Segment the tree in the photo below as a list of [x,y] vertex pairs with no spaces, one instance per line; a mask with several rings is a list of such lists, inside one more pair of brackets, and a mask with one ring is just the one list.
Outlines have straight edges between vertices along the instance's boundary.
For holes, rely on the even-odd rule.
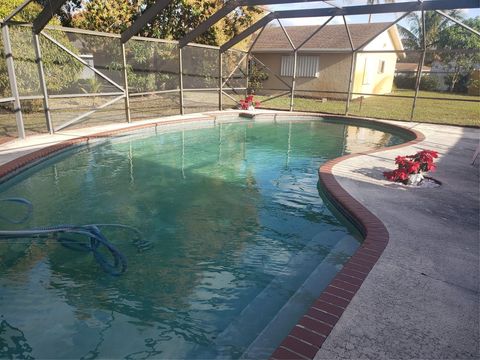
[[[398,27],[401,35],[404,47],[410,50],[423,50],[423,42],[422,19],[421,14],[417,12],[413,12],[405,18],[408,22],[408,28],[399,25]],[[438,44],[439,36],[449,25],[449,20],[440,14],[433,11],[425,11],[425,41],[427,49],[435,49]],[[461,14],[459,10],[452,10],[447,12],[450,16],[461,20]]]
[[[15,20],[23,21],[32,22],[36,16],[42,9],[42,7],[36,3],[31,3],[18,14],[15,18]],[[20,5],[24,1],[20,0],[2,0],[0,3],[0,19],[3,19],[12,13],[16,7]]]
[[90,30],[112,33],[122,33],[126,28],[132,24],[134,18],[139,10],[138,5],[129,1],[115,0],[94,0],[87,2],[83,9],[72,16],[71,23],[74,27]]
[[[439,49],[446,50],[438,53],[438,57],[444,64],[445,69],[449,74],[446,79],[449,91],[466,91],[470,81],[470,75],[478,64],[480,64],[480,37],[474,34],[458,25],[451,25],[443,30],[439,35],[437,44]],[[480,32],[480,17],[465,19],[464,24]],[[457,88],[463,78],[464,82],[463,89]]]
[[[10,26],[10,37],[13,55],[15,59],[15,68],[18,88],[21,95],[40,95],[40,87],[38,79],[38,69],[35,60],[35,52],[33,44],[32,31],[26,27]],[[45,38],[40,37],[40,42],[42,53],[46,81],[49,91],[57,92],[68,87],[78,79],[82,68],[81,64],[72,59],[72,57]],[[41,6],[35,3],[31,3],[13,19],[14,20],[31,22],[38,14],[42,10]],[[2,60],[0,63],[0,96],[8,96],[10,92],[9,83],[6,66],[6,62]],[[2,0],[0,7],[0,17],[4,18],[10,14],[23,0]],[[55,37],[72,51],[76,52],[75,48],[71,45],[64,34],[56,34]],[[0,48],[2,51],[1,57],[4,58],[2,41],[0,37]],[[51,23],[58,25],[59,19],[53,19]]]
[[[65,2],[65,3],[61,8],[58,14],[58,18],[63,26],[71,26],[72,16],[76,11],[82,7],[82,0],[69,0]],[[47,2],[52,1],[50,0],[37,0],[35,1],[43,7],[45,6]]]
[[[160,44],[131,40],[126,44],[127,68],[130,88],[140,92],[175,87],[178,82],[178,66],[171,66],[172,62],[178,63],[178,52],[167,44]],[[171,40],[178,40],[213,14],[224,5],[224,0],[172,0],[166,8],[162,11],[143,29],[139,35],[149,37]],[[76,13],[72,19],[72,24],[76,27],[92,30],[114,33],[121,33],[137,19],[145,8],[152,5],[155,0],[134,1],[114,0],[92,0],[85,4],[84,9]],[[194,87],[216,86],[217,81],[218,52],[206,49],[187,47],[185,51],[184,69],[187,74],[184,79],[186,85]],[[210,45],[220,45],[252,24],[263,13],[262,9],[255,7],[243,7],[230,13],[198,38],[194,42]],[[97,49],[102,41],[96,41],[91,37],[89,47]],[[122,65],[112,59],[110,69],[119,69]]]
[[[163,39],[177,40],[181,38],[224,6],[224,0],[172,0],[167,7],[163,10],[141,31],[139,35]],[[91,0],[86,3],[83,9],[72,16],[72,26],[92,30],[116,33],[121,33],[141,15],[141,10],[153,5],[156,0],[133,0],[129,1],[119,0]],[[232,12],[217,23],[200,36],[195,42],[208,45],[220,45],[230,38],[236,35],[252,24],[264,13],[263,9],[256,7],[242,7]]]

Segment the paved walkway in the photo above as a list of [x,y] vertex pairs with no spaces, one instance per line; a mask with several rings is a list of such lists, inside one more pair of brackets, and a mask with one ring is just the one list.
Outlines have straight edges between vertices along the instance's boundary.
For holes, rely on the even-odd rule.
[[[426,137],[425,141],[409,147],[352,158],[338,164],[333,168],[333,172],[340,184],[355,198],[363,204],[385,223],[390,235],[390,243],[314,359],[479,359],[479,167],[470,165],[473,154],[478,144],[480,131],[476,129],[434,125],[402,123],[423,133]],[[414,153],[420,149],[430,149],[439,151],[438,171],[431,175],[443,183],[442,187],[431,189],[412,189],[382,180],[382,172],[394,167],[393,160],[396,155]]]

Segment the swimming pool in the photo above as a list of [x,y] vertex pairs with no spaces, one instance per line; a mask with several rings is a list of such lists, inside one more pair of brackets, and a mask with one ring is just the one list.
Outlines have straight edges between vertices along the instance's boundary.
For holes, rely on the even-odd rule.
[[[406,139],[392,133],[345,123],[337,119],[256,122],[248,121],[207,123],[196,128],[156,129],[110,139],[63,153],[41,163],[0,185],[0,197],[19,196],[29,199],[34,205],[34,216],[23,228],[60,224],[120,223],[138,228],[144,236],[141,243],[131,241],[128,233],[105,230],[106,235],[128,258],[128,271],[118,278],[101,271],[91,256],[66,249],[52,239],[37,241],[1,241],[0,246],[0,355],[46,358],[230,358],[268,356],[360,244],[362,236],[319,195],[317,169],[327,160],[349,153],[402,143]],[[1,210],[13,214],[17,209],[7,203]],[[23,227],[1,223],[2,229]]]

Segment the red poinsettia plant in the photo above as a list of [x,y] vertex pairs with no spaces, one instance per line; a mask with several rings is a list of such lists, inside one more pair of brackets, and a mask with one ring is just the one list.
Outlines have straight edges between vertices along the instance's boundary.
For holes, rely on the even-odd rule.
[[384,177],[389,181],[400,182],[407,184],[409,180],[410,175],[420,174],[423,172],[435,171],[436,167],[434,163],[434,159],[438,158],[438,152],[431,150],[421,150],[414,155],[400,156],[396,156],[395,163],[398,167],[397,169],[383,173]]
[[254,107],[253,108],[260,106],[261,103],[259,101],[255,101],[254,99],[254,95],[249,95],[244,99],[240,100],[240,106],[242,110],[249,110],[250,107]]

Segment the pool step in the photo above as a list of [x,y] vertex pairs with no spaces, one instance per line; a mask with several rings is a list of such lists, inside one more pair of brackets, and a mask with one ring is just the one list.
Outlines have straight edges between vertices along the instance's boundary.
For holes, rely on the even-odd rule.
[[[217,338],[215,342],[220,358],[227,357],[232,348],[248,348],[243,357],[259,359],[263,357],[267,358],[272,353],[312,302],[316,299],[342,266],[345,260],[358,246],[358,242],[351,236],[329,231],[325,231],[318,234],[296,255],[291,259],[281,275],[274,278],[266,288],[255,297]],[[318,252],[318,247],[325,244],[325,236],[330,243],[337,236],[337,241],[332,250],[325,258]]]
[[308,277],[295,293],[284,305],[250,345],[241,358],[246,359],[268,359],[288,333],[303,315],[312,303],[316,300],[343,266],[339,262],[339,258],[344,258],[344,254],[352,254],[358,247],[358,243],[352,236],[344,236],[338,243],[329,255],[312,271]]

